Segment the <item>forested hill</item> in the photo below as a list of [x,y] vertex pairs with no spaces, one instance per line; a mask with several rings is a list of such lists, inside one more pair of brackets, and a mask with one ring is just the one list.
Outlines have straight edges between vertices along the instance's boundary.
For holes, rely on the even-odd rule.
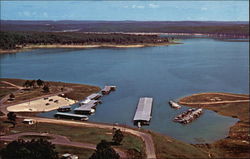
[[205,21],[17,21],[1,20],[1,30],[8,31],[33,31],[56,32],[76,32],[74,31],[81,32],[154,32],[177,33],[192,33],[215,34],[222,34],[236,35],[241,35],[249,36],[249,22],[241,22],[243,21],[236,22]]
[[120,34],[116,33],[108,34],[82,33],[76,32],[78,33],[66,32],[30,32],[32,31],[26,32],[19,32],[1,31],[0,45],[0,49],[12,49],[21,48],[25,46],[30,44],[35,45],[50,45],[54,44],[69,45],[95,45],[104,44],[121,45],[125,45],[148,44],[152,44],[167,43],[171,42],[172,38],[163,37],[155,35],[142,35]]

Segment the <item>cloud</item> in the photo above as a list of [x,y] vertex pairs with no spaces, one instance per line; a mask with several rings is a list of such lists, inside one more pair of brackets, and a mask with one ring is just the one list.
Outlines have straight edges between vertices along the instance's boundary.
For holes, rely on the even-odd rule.
[[201,10],[204,11],[208,10],[208,8],[204,7],[202,7]]
[[149,8],[159,8],[159,5],[151,3],[147,6],[149,6]]
[[130,7],[137,9],[144,9],[145,7],[146,6],[138,5],[133,5]]

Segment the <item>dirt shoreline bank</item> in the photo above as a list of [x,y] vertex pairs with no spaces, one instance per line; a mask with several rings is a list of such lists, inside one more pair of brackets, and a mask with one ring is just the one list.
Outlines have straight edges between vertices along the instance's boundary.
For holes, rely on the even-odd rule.
[[63,45],[59,44],[45,45],[28,45],[22,48],[9,50],[4,50],[0,49],[0,54],[4,54],[15,53],[21,52],[34,49],[49,48],[57,48],[74,49],[83,49],[100,48],[138,48],[147,47],[160,46],[164,46],[178,44],[183,44],[181,43],[173,42],[175,43],[159,43],[155,44],[151,43],[147,44],[130,44],[126,45],[106,44],[102,44],[84,45]]
[[234,118],[238,118],[239,120],[238,122],[231,126],[227,137],[223,139],[216,141],[208,146],[206,145],[198,145],[203,149],[207,151],[215,157],[224,158],[248,158],[250,152],[250,148],[249,139],[250,139],[249,132],[250,125],[249,116],[249,95],[245,94],[220,93],[212,93],[205,93],[193,94],[193,95],[181,98],[178,103],[187,106],[191,107],[202,108],[214,111],[219,114],[225,116],[233,117]]

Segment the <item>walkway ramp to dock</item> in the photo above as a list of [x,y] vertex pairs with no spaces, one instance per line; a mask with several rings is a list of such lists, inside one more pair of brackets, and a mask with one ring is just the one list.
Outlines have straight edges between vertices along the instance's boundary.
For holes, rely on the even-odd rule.
[[151,118],[151,114],[152,108],[153,98],[145,97],[141,98],[140,98],[136,111],[135,115],[133,120],[136,121],[145,121],[149,122]]

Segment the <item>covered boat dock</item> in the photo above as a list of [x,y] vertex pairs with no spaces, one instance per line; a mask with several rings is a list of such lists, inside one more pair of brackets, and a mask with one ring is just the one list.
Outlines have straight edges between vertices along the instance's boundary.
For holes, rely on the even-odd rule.
[[149,125],[149,123],[152,117],[151,115],[152,111],[153,98],[148,97],[144,97],[139,99],[139,103],[138,103],[135,115],[133,121],[134,119],[134,124],[138,126],[139,127],[141,127],[141,125]]
[[95,112],[95,109],[93,109],[97,106],[96,105],[94,102],[90,102],[87,104],[85,104],[79,107],[74,109],[74,112],[78,114],[91,114]]
[[86,98],[92,100],[96,100],[100,98],[101,96],[102,98],[102,95],[98,93],[95,93],[90,95]]
[[82,120],[83,121],[88,120],[88,117],[89,116],[76,114],[68,113],[57,112],[55,115],[56,118],[65,118],[69,119]]

